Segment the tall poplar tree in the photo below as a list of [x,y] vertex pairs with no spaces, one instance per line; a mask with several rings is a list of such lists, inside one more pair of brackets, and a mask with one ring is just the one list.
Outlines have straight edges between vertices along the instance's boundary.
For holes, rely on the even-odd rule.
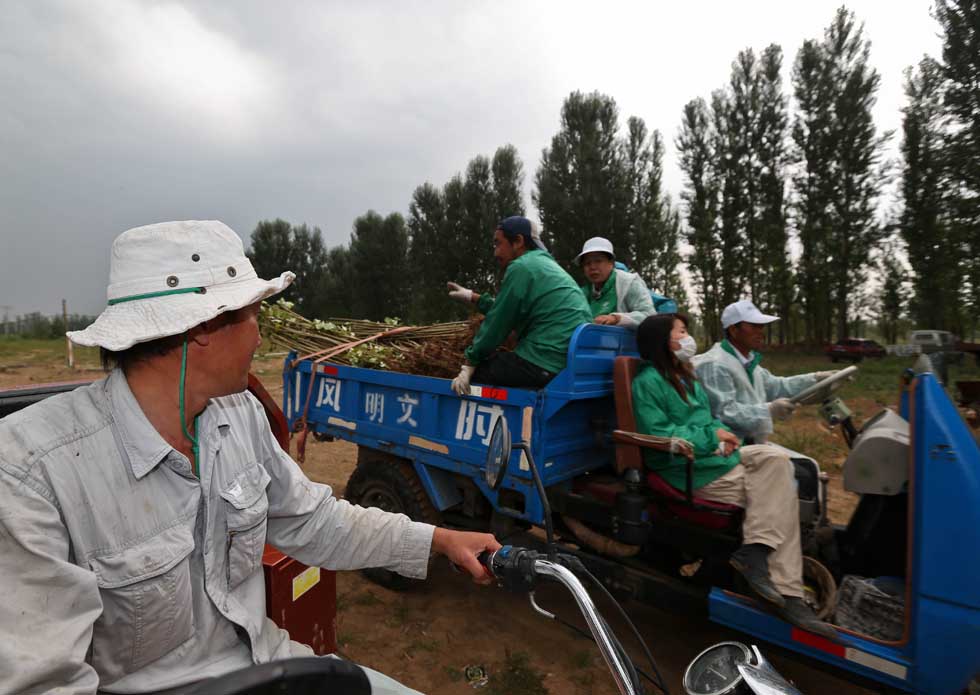
[[623,142],[623,157],[625,168],[626,229],[620,244],[615,246],[617,257],[627,262],[631,269],[641,275],[651,288],[683,305],[687,303],[686,292],[680,279],[679,268],[682,261],[679,249],[680,223],[679,216],[662,186],[664,143],[659,131],[649,132],[643,120],[632,116],[627,123],[627,133]]
[[763,50],[756,74],[758,101],[758,113],[754,141],[754,178],[757,182],[754,196],[756,289],[752,296],[758,304],[784,318],[775,327],[780,344],[793,337],[787,334],[792,324],[789,319],[794,297],[793,275],[788,247],[789,239],[785,198],[788,124],[787,103],[781,87],[782,50],[778,45],[772,44]]
[[878,256],[877,270],[881,279],[881,284],[877,297],[877,312],[879,329],[886,343],[893,344],[898,342],[898,326],[904,313],[907,301],[907,291],[905,285],[905,270],[900,261],[898,244],[894,242],[884,244]]
[[408,249],[408,234],[403,216],[394,212],[383,218],[372,210],[355,219],[350,244],[352,304],[354,317],[378,321],[391,317],[403,318],[408,307],[408,298],[410,285],[406,260]]
[[686,259],[692,275],[696,298],[700,305],[703,324],[709,339],[713,341],[720,337],[721,287],[721,269],[722,259],[719,250],[718,226],[719,206],[719,187],[714,146],[715,140],[711,112],[703,99],[698,98],[687,103],[684,107],[681,128],[675,144],[680,156],[680,165],[687,185],[681,195],[686,211],[686,240],[691,249]]
[[326,269],[318,291],[316,304],[311,316],[318,318],[337,317],[348,318],[354,315],[353,299],[354,293],[353,273],[350,250],[345,244],[330,248],[327,256]]
[[408,315],[414,322],[435,322],[447,319],[457,313],[458,304],[448,298],[444,283],[452,279],[450,272],[453,268],[448,263],[448,247],[444,233],[446,222],[445,202],[441,191],[430,183],[426,182],[415,189],[410,202],[407,225],[410,241],[408,253],[412,294]]
[[320,229],[315,227],[311,229],[305,224],[294,226],[282,219],[260,221],[252,232],[248,256],[260,277],[275,277],[285,270],[291,270],[296,273],[296,279],[282,295],[284,299],[295,302],[297,311],[313,316],[319,303],[318,295],[321,290],[327,263],[327,251],[323,243]]
[[965,279],[962,287],[961,302],[968,308],[974,333],[980,320],[980,0],[937,0],[936,15],[942,29],[943,41],[941,68],[946,81],[944,106],[949,125],[947,132],[946,161],[952,184],[950,188],[950,206],[952,235],[959,247]]
[[558,261],[567,267],[579,252],[585,240],[594,236],[605,236],[616,246],[628,247],[627,195],[621,145],[618,135],[618,109],[613,99],[597,92],[586,94],[574,91],[564,102],[561,113],[561,128],[544,150],[535,178],[535,190],[531,197],[539,212],[545,242]]
[[802,248],[799,275],[808,339],[823,342],[831,337],[834,326],[839,339],[847,336],[851,300],[866,279],[870,254],[883,235],[875,213],[882,180],[879,164],[881,149],[888,136],[877,135],[871,112],[881,78],[869,63],[870,45],[851,12],[841,7],[820,42],[806,41],[798,54],[792,78],[798,106],[793,132],[797,162],[800,172],[796,178],[797,222]]
[[949,214],[951,182],[946,164],[943,99],[944,95],[944,80],[940,65],[926,56],[915,70],[906,70],[905,92],[909,103],[903,108],[901,152],[904,158],[900,184],[903,204],[899,225],[913,273],[912,314],[918,326],[952,330],[959,330],[962,305],[959,300],[963,262]]

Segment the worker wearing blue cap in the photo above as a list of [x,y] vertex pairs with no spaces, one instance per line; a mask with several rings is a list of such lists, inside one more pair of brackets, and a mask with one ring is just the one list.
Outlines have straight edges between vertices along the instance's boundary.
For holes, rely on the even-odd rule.
[[[592,322],[592,314],[579,287],[551,256],[540,238],[537,225],[526,217],[512,216],[500,221],[494,233],[494,255],[497,262],[505,271],[498,296],[479,294],[452,282],[448,283],[450,297],[463,302],[475,304],[485,318],[465,353],[466,361],[451,386],[458,395],[470,395],[470,382],[528,388],[541,388],[565,367],[568,347],[573,332],[580,324]],[[519,342],[513,352],[495,351],[513,330]]]

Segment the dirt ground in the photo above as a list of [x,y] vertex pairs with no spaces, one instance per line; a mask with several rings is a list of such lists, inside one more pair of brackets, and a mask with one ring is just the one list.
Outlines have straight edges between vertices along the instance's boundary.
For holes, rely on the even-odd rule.
[[[405,592],[394,592],[373,584],[358,573],[344,572],[337,575],[337,632],[340,652],[358,662],[389,674],[419,691],[439,695],[537,693],[580,695],[615,694],[614,684],[594,644],[569,629],[534,612],[525,598],[496,587],[478,587],[450,569],[445,561],[435,561],[428,579]],[[747,640],[743,635],[700,620],[669,613],[644,605],[629,602],[624,607],[646,640],[673,694],[679,692],[683,670],[694,656],[709,645],[726,639]],[[356,447],[344,441],[321,443],[309,438],[305,470],[312,479],[331,485],[335,494],[342,495],[356,458]],[[853,695],[873,692],[854,685],[774,648],[766,648],[766,655],[783,674],[794,681],[802,692]],[[100,373],[89,358],[85,369],[68,370],[56,361],[4,360],[0,364],[0,388],[35,383],[99,378]],[[571,598],[559,587],[543,587],[537,594],[538,603],[568,622],[585,627]],[[277,400],[281,397],[280,358],[275,357],[257,361],[254,370]],[[853,506],[853,498],[841,490],[839,476],[832,477],[832,518],[845,519]],[[486,686],[474,689],[463,674],[468,666],[483,666],[490,679]],[[597,602],[616,631],[634,654],[638,654],[611,606]]]

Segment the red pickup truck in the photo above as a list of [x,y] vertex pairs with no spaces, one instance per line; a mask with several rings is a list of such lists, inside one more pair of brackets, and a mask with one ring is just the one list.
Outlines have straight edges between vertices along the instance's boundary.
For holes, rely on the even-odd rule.
[[849,360],[858,363],[866,357],[877,358],[883,357],[887,354],[885,348],[873,340],[859,339],[843,339],[825,348],[825,352],[833,363],[842,360]]

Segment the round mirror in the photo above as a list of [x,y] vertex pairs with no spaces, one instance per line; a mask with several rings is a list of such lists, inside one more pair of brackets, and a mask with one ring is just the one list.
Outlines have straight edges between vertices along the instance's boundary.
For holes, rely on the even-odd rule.
[[485,478],[487,485],[495,491],[501,483],[505,474],[511,451],[511,440],[506,419],[502,415],[497,417],[491,433],[488,449],[485,470]]

